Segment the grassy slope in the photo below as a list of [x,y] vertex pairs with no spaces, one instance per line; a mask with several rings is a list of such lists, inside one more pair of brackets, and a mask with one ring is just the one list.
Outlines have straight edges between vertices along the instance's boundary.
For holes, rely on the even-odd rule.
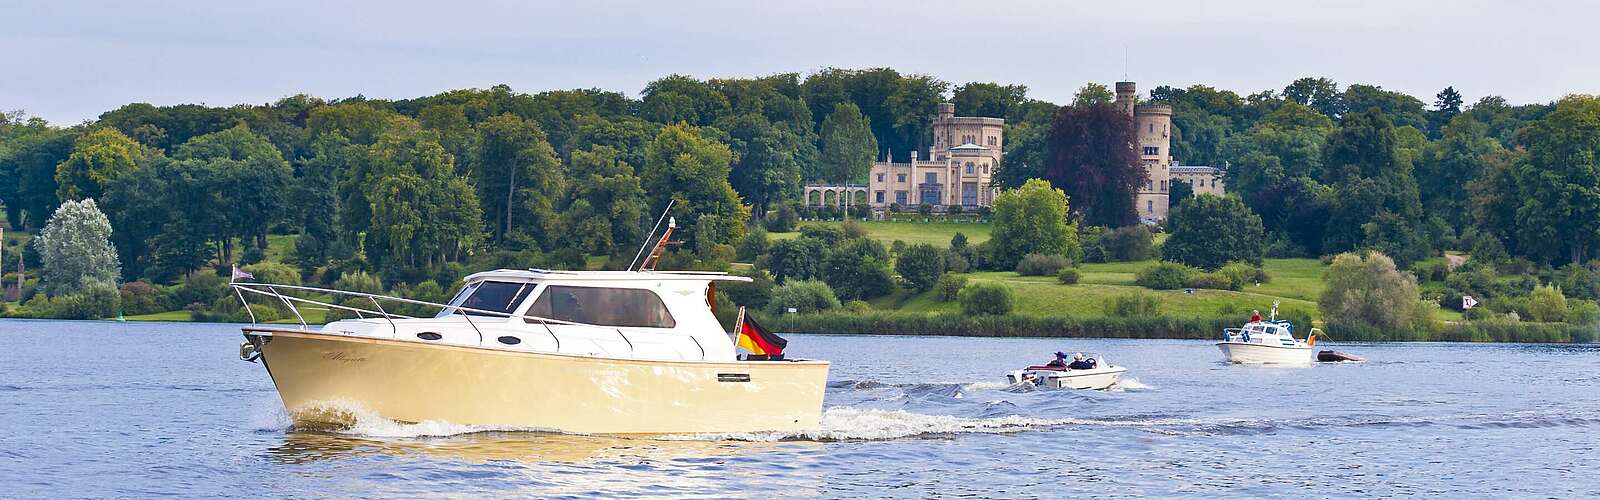
[[[896,240],[902,240],[909,244],[926,243],[942,248],[948,246],[952,237],[958,232],[965,234],[972,245],[989,239],[992,228],[991,224],[975,223],[939,222],[922,223],[897,221],[865,221],[860,223],[866,227],[871,237],[879,240],[887,246]],[[770,233],[772,239],[789,239],[799,237],[798,231],[788,233]],[[821,222],[804,222],[799,225],[823,225],[838,227],[843,223],[835,221],[823,221]]]

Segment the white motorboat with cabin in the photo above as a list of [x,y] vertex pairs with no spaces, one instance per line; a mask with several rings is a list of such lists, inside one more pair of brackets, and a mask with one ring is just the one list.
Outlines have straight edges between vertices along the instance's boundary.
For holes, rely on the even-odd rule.
[[1062,362],[1065,354],[1057,352],[1057,360],[1043,365],[1034,365],[1007,373],[1007,381],[1011,384],[1029,384],[1039,387],[1055,389],[1086,389],[1103,390],[1115,386],[1126,371],[1125,367],[1113,365],[1102,355],[1092,354],[1070,363]]
[[1313,327],[1304,341],[1298,340],[1293,336],[1294,325],[1289,321],[1276,319],[1278,305],[1274,304],[1271,317],[1266,320],[1256,319],[1239,328],[1228,328],[1223,331],[1221,340],[1216,345],[1223,354],[1227,362],[1257,364],[1311,364],[1313,360],[1313,348],[1320,330]]
[[[466,425],[603,434],[799,431],[818,428],[829,363],[822,361],[782,359],[780,338],[754,339],[769,351],[739,360],[736,344],[713,317],[714,283],[749,279],[720,273],[649,271],[648,258],[638,271],[495,270],[467,276],[464,287],[447,305],[381,295],[259,283],[233,283],[237,295],[287,307],[302,323],[283,326],[254,325],[245,328],[240,357],[265,365],[292,419],[298,424],[351,425],[358,408],[401,422],[440,421]],[[359,318],[335,321],[317,330],[305,324],[298,305],[309,304],[352,312]],[[434,317],[408,317],[395,310],[435,307]],[[296,292],[341,295],[345,300],[319,301],[297,296]],[[739,327],[741,331],[760,330],[751,323]],[[738,345],[754,345],[742,337]]]

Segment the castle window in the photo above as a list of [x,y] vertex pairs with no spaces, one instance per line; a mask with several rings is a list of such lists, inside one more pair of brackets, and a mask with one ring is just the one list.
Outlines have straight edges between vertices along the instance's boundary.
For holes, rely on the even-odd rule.
[[987,142],[989,146],[993,146],[997,145],[997,138],[995,137],[987,137]]
[[882,183],[885,179],[886,174],[882,173],[878,173],[876,176],[878,182]]
[[1156,124],[1152,123],[1151,123],[1148,131],[1153,134],[1156,133]]
[[1159,156],[1159,147],[1143,147],[1143,154],[1146,156]]
[[905,174],[897,174],[897,182],[900,183],[905,183],[907,175]]
[[1153,201],[1147,200],[1147,213],[1149,213],[1153,214]]
[[1164,181],[1160,181],[1160,187],[1162,192],[1166,192],[1167,190],[1167,181],[1163,180]]
[[[881,204],[885,202],[885,191],[875,191],[875,203]],[[881,175],[880,178],[881,181]]]
[[934,184],[938,183],[937,173],[933,172],[929,172],[925,174],[925,183],[930,184]]
[[975,171],[973,162],[967,162],[965,165],[965,171],[967,175],[972,175]]

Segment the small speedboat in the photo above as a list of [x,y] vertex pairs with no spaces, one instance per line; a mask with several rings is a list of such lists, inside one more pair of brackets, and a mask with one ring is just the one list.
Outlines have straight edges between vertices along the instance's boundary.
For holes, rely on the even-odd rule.
[[1221,340],[1216,345],[1229,363],[1274,364],[1311,364],[1313,359],[1312,348],[1315,344],[1319,329],[1312,328],[1308,337],[1303,341],[1295,339],[1293,335],[1293,324],[1285,320],[1270,319],[1265,321],[1252,321],[1239,328],[1224,329]]
[[1049,365],[1034,365],[1007,373],[1007,381],[1012,384],[1025,383],[1040,387],[1056,389],[1088,389],[1101,390],[1115,386],[1127,368],[1110,364],[1103,356],[1093,354],[1084,360],[1094,365],[1090,369],[1072,369],[1067,366]]

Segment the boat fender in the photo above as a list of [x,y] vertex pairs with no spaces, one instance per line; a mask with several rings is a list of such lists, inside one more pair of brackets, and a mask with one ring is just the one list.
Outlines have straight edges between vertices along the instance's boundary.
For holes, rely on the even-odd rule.
[[239,356],[241,360],[254,363],[261,357],[261,353],[254,344],[247,340],[241,343],[239,350]]

